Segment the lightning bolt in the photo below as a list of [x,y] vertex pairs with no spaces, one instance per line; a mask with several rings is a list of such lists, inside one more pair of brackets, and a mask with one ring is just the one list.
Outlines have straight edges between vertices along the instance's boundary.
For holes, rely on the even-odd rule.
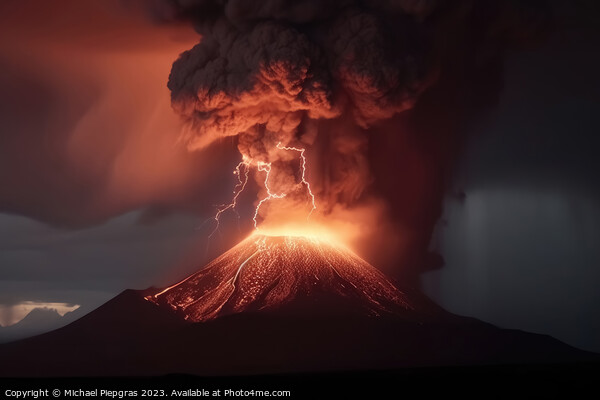
[[307,218],[311,217],[310,216],[316,208],[315,197],[311,189],[309,182],[305,179],[306,169],[306,165],[305,148],[287,147],[281,145],[281,141],[276,146],[278,149],[290,151],[295,151],[300,153],[301,163],[301,169],[302,171],[300,184],[305,186],[311,199],[312,205],[311,211],[309,213]]
[[[250,159],[244,155],[242,160],[236,167],[232,173],[236,176],[238,181],[234,188],[232,201],[230,203],[221,205],[217,208],[217,212],[213,218],[216,223],[214,229],[208,237],[210,240],[214,234],[219,231],[220,221],[221,215],[229,210],[236,212],[238,198],[245,189],[248,181],[250,168],[254,164],[254,160]],[[263,184],[267,192],[267,196],[260,200],[256,207],[253,219],[255,228],[258,232],[258,216],[261,206],[266,202],[272,199],[280,199],[286,197],[287,193],[276,193],[271,190],[269,183],[272,166],[270,162],[256,161],[257,172],[264,172],[265,176]],[[311,200],[312,207],[307,217],[308,219],[316,208],[315,197],[311,189],[310,183],[306,179],[306,160],[305,153],[306,149],[302,148],[283,146],[280,141],[275,147],[281,150],[298,152],[301,160],[301,178],[298,184],[305,187]]]
[[272,192],[270,188],[268,183],[270,175],[271,169],[271,163],[261,162],[263,161],[257,161],[257,170],[260,172],[265,172],[264,186],[267,192],[267,197],[263,198],[257,205],[253,219],[255,228],[258,232],[258,223],[257,221],[259,210],[263,203],[272,199],[280,199],[285,197],[287,193],[276,194]]
[[[226,204],[219,206],[215,215],[213,218],[216,222],[215,228],[209,236],[209,240],[219,229],[220,223],[220,218],[223,213],[230,209],[237,213],[236,209],[238,197],[244,190],[248,181],[249,175],[250,165],[250,161],[244,156],[241,162],[238,164],[233,172],[237,177],[238,182],[234,188],[232,201],[228,204]],[[244,177],[242,181],[242,167],[244,167]],[[239,213],[238,216],[239,219]]]

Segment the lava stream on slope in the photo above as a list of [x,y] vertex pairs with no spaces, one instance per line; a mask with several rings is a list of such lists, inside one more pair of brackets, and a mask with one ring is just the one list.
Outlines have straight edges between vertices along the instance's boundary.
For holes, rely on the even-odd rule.
[[161,306],[167,306],[179,313],[186,319],[195,322],[206,321],[220,316],[248,311],[276,310],[282,308],[307,310],[311,312],[327,312],[327,308],[335,304],[334,308],[341,305],[348,311],[375,316],[385,314],[410,314],[414,307],[403,292],[398,289],[377,269],[343,246],[319,238],[299,236],[269,236],[254,234],[211,262],[205,267],[176,284],[144,298]]

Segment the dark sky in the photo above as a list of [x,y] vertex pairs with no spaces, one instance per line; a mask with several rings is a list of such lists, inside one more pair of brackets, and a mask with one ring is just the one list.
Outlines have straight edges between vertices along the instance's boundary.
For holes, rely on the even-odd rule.
[[[198,38],[187,28],[168,26],[152,37],[155,27],[110,9],[96,16],[96,25],[83,24],[75,1],[65,1],[65,13],[53,23],[43,20],[44,12],[30,13],[27,6],[38,7],[41,1],[6,1],[2,6],[0,53],[0,209],[7,211],[0,214],[0,304],[34,301],[63,302],[96,306],[124,289],[164,285],[198,268],[229,243],[217,239],[207,251],[205,238],[211,229],[204,223],[214,202],[227,195],[236,154],[226,149],[208,158],[169,147],[168,129],[175,129],[177,118],[169,109],[169,94],[165,86],[171,61]],[[450,311],[479,318],[502,326],[550,334],[575,346],[600,351],[600,249],[600,195],[597,176],[600,123],[600,35],[598,6],[593,1],[555,2],[558,25],[550,37],[537,48],[511,53],[505,61],[504,84],[496,107],[469,127],[473,139],[468,142],[432,246],[441,250],[447,265],[422,277],[425,291]],[[224,166],[213,174],[210,165],[216,159]],[[179,212],[162,212],[174,203]],[[453,194],[464,191],[463,200]],[[207,187],[214,198],[207,199]]]
[[[546,43],[534,51],[515,54],[507,59],[504,86],[498,105],[483,122],[473,127],[476,137],[469,144],[455,185],[467,192],[464,202],[448,200],[445,212],[446,226],[440,228],[438,239],[447,263],[443,269],[425,276],[426,290],[452,311],[481,318],[504,326],[551,334],[574,345],[600,351],[600,291],[600,193],[598,184],[600,133],[600,35],[598,6],[582,2],[576,16],[570,7],[557,8],[557,13],[569,25],[554,33]],[[587,14],[581,14],[587,5]]]

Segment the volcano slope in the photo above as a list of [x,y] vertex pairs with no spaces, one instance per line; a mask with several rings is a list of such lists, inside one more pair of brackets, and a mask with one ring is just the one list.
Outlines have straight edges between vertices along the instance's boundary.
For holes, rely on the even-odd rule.
[[[170,307],[187,320],[198,322],[209,320],[225,315],[251,311],[276,310],[286,305],[308,312],[328,312],[335,305],[338,312],[376,316],[386,314],[408,315],[413,313],[414,307],[404,293],[400,291],[378,270],[341,245],[325,240],[309,237],[252,235],[196,273],[178,283],[146,298],[159,305]],[[321,307],[313,307],[319,302]]]
[[444,311],[419,293],[399,289],[378,270],[342,246],[315,238],[284,236],[280,237],[253,235],[187,278],[165,289],[127,290],[96,310],[65,327],[43,335],[0,346],[0,376],[133,376],[184,373],[199,375],[236,375],[393,369],[408,367],[474,365],[597,362],[596,355],[575,349],[548,336],[504,329],[470,318],[460,317]]

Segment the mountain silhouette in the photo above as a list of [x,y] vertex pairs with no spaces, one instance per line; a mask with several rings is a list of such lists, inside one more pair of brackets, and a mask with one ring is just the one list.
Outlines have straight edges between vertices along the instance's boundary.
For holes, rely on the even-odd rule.
[[398,288],[378,270],[345,248],[312,238],[269,237],[254,235],[182,281],[163,289],[151,288],[143,291],[127,290],[92,312],[63,328],[35,337],[0,345],[0,376],[136,376],[181,373],[200,375],[243,375],[372,370],[424,367],[556,363],[597,362],[597,355],[576,349],[548,336],[500,328],[472,318],[461,317],[443,310],[418,292]]
[[15,324],[0,328],[0,343],[16,340],[26,337],[37,335],[51,330],[60,328],[72,322],[82,315],[83,315],[78,309],[73,311],[68,312],[61,316],[56,309],[45,307],[36,307],[29,312],[24,318]]

